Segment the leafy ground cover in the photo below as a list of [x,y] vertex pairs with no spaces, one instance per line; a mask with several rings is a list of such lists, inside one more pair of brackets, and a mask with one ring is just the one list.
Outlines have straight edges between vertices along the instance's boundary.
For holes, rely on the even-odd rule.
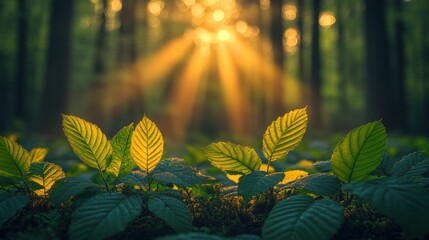
[[299,147],[307,129],[307,114],[305,108],[289,112],[272,122],[264,133],[261,146],[256,149],[230,142],[215,142],[197,150],[191,146],[182,158],[164,156],[164,139],[155,123],[145,116],[136,126],[132,124],[124,127],[110,141],[97,126],[80,118],[67,115],[63,115],[63,129],[69,145],[81,163],[63,169],[60,165],[44,160],[49,149],[41,148],[25,149],[12,138],[0,137],[0,238],[5,239],[211,239],[421,239],[429,236],[429,155],[424,150],[427,140],[421,139],[414,141],[421,151],[403,153],[402,140],[388,140],[382,121],[369,122],[352,130],[337,143],[332,153],[328,144],[316,141]]

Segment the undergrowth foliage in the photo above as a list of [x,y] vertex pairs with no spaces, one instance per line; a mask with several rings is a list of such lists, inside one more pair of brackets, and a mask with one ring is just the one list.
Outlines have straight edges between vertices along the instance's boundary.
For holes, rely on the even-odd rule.
[[[43,208],[68,218],[64,225],[65,237],[76,239],[132,238],[133,231],[138,233],[141,221],[167,230],[146,237],[153,238],[174,232],[178,233],[161,239],[224,239],[214,234],[237,235],[236,239],[329,239],[335,236],[346,223],[350,209],[373,209],[383,214],[401,227],[404,238],[424,238],[429,233],[429,193],[427,189],[428,179],[424,177],[429,170],[429,158],[426,152],[414,152],[395,162],[386,153],[386,131],[381,121],[371,122],[350,131],[335,147],[330,160],[316,162],[312,165],[316,171],[290,170],[277,171],[271,163],[283,159],[299,145],[307,129],[308,118],[306,107],[288,112],[271,123],[263,134],[260,152],[250,147],[227,142],[214,143],[202,148],[211,164],[226,174],[236,185],[224,188],[212,178],[189,166],[180,158],[164,158],[164,138],[155,123],[145,116],[134,128],[134,124],[126,125],[110,141],[98,126],[78,117],[63,114],[63,132],[75,155],[88,167],[96,171],[93,175],[67,176],[59,165],[43,161],[49,150],[42,148],[36,148],[28,151],[12,139],[0,136],[0,230],[8,229],[9,224],[19,220],[27,212]],[[224,225],[235,226],[242,230],[233,232],[224,229]]]

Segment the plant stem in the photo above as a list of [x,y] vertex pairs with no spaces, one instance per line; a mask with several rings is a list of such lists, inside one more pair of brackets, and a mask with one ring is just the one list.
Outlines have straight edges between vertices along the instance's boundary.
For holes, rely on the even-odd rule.
[[99,169],[98,169],[102,179],[105,185],[107,191],[110,192],[110,190],[105,178],[101,170]]
[[271,163],[271,158],[268,159],[267,170],[266,169],[267,174],[268,174]]

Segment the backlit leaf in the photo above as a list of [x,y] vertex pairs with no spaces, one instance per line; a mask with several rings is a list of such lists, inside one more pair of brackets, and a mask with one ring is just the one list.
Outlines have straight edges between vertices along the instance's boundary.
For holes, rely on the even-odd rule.
[[89,166],[98,169],[102,171],[106,169],[110,161],[112,150],[112,148],[110,143],[102,132],[97,126],[82,119],[77,117],[67,115],[63,115],[63,127],[64,133],[69,143],[72,148],[74,153],[84,162]]
[[80,205],[73,214],[69,232],[70,239],[103,239],[111,236],[124,230],[129,222],[140,214],[142,206],[140,197],[129,197],[121,193],[103,193],[95,196]]
[[336,202],[328,199],[317,200],[305,195],[296,195],[281,201],[276,204],[265,221],[262,230],[262,239],[279,240],[311,240],[316,239],[320,240],[329,239],[336,233],[341,226],[343,221],[343,207]]
[[243,196],[248,199],[255,195],[266,191],[273,187],[284,178],[284,173],[276,173],[268,174],[265,172],[259,171],[255,171],[247,175],[240,177],[238,184],[238,194]]
[[46,162],[36,163],[38,162],[31,164],[30,170],[30,174],[28,178],[29,181],[38,185],[42,186],[42,188],[34,191],[38,196],[46,195],[56,181],[60,179],[66,177],[61,167],[55,164]]
[[405,156],[400,160],[395,163],[392,168],[392,175],[398,177],[405,177],[407,178],[418,177],[420,176],[429,169],[429,157],[424,154],[421,152],[415,152]]
[[7,221],[13,217],[14,217],[17,212],[27,205],[30,201],[31,200],[27,197],[29,196],[21,195],[16,195],[14,196],[4,192],[0,192],[0,227]]
[[179,200],[174,198],[161,196],[162,197],[150,198],[148,202],[148,209],[156,216],[161,219],[165,222],[177,232],[186,232],[192,230],[192,221],[190,213],[186,205]]
[[380,121],[376,121],[361,126],[353,130],[342,139],[335,148],[331,160],[331,166],[336,176],[342,181],[347,183],[351,181],[357,181],[365,179],[369,174],[377,168],[381,162],[386,146],[386,132],[384,126]]
[[0,137],[0,175],[7,177],[11,177],[23,180],[25,179],[25,175],[28,171],[30,167],[31,161],[28,152],[18,144],[4,137]]
[[112,160],[110,164],[106,169],[106,171],[111,173],[115,175],[115,176],[119,178],[131,172],[136,165],[134,161],[131,156],[130,150],[131,144],[131,139],[133,132],[133,124],[128,125],[130,126],[125,127],[118,132],[111,140],[112,150]]
[[287,113],[283,116],[272,122],[270,126],[267,129],[263,137],[262,145],[263,147],[263,153],[266,159],[273,161],[282,158],[286,156],[290,150],[294,149],[300,143],[307,128],[308,117],[306,112],[306,108],[302,108]]
[[29,156],[30,158],[32,163],[35,162],[39,162],[43,161],[48,152],[48,149],[46,148],[35,148],[30,151]]
[[408,179],[387,178],[347,184],[343,186],[343,190],[351,192],[353,194],[358,196],[379,210],[387,216],[392,218],[397,223],[410,232],[415,237],[422,237],[429,232],[428,224],[429,222],[429,192],[425,190],[422,184],[414,182]]
[[227,173],[240,174],[248,174],[260,168],[262,162],[255,150],[251,148],[244,146],[237,145],[232,143],[224,142],[220,142],[216,143],[213,143],[203,148],[208,158],[212,165]]
[[293,188],[302,188],[315,194],[320,195],[331,195],[339,192],[341,187],[339,180],[335,176],[319,173],[314,174],[304,177],[300,178],[294,181],[287,183],[284,187]]
[[281,184],[285,184],[287,183],[303,177],[308,176],[308,172],[301,170],[289,170],[284,172],[285,176],[281,182],[279,183]]
[[131,143],[131,155],[135,162],[144,172],[148,173],[152,171],[156,167],[157,163],[161,160],[163,152],[164,145],[164,141],[161,133],[155,124],[145,116],[137,125],[132,136]]

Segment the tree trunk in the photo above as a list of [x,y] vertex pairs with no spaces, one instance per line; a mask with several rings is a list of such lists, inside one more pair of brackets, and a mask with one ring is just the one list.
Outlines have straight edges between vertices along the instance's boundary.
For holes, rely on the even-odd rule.
[[388,115],[385,121],[392,129],[397,129],[404,130],[406,127],[406,116],[408,116],[406,111],[405,86],[405,64],[404,31],[403,10],[403,5],[402,0],[395,0],[394,5],[396,14],[394,23],[395,55],[395,76],[392,78],[393,82],[389,85],[390,100],[390,104],[387,104],[388,108]]
[[73,10],[74,0],[52,0],[50,23],[49,42],[47,60],[46,80],[42,100],[42,115],[41,130],[47,134],[61,134],[61,113],[67,113],[68,93],[69,89],[70,75],[71,49],[71,35]]
[[321,112],[322,103],[321,86],[322,81],[320,71],[320,52],[319,29],[319,15],[321,7],[321,0],[313,0],[313,16],[312,31],[311,64],[311,83],[310,87],[311,89],[311,93],[310,97],[311,99],[309,109],[311,122],[313,127],[319,128],[323,126]]
[[348,104],[347,87],[348,78],[346,70],[346,64],[347,66],[346,59],[347,61],[345,44],[344,23],[345,19],[343,17],[343,0],[337,0],[337,19],[336,23],[337,23],[338,38],[337,47],[338,71],[339,77],[338,84],[339,100],[338,98],[339,103],[339,107],[340,111],[345,117],[349,112]]
[[120,22],[121,24],[119,30],[119,38],[118,59],[118,65],[123,66],[133,62],[137,59],[137,51],[135,39],[136,21],[136,12],[137,0],[126,0],[128,1],[123,1],[123,5],[120,14]]
[[304,47],[304,41],[303,43],[304,35],[304,0],[298,0],[297,3],[298,12],[297,21],[297,29],[300,35],[300,39],[298,45],[298,79],[300,80],[301,84],[301,102],[304,106],[309,104],[308,99],[308,83],[305,74]]
[[[385,86],[388,86],[388,56],[387,35],[385,19],[385,0],[365,0],[365,6],[366,4],[364,20],[365,34],[365,51],[366,55],[365,64],[366,69],[365,73],[366,101],[366,113],[367,121],[373,121],[388,117],[387,109],[388,107],[388,91]],[[391,127],[389,123],[385,121],[387,128]]]
[[100,14],[99,19],[100,23],[96,38],[95,54],[94,65],[94,73],[97,74],[101,74],[105,72],[105,60],[106,54],[105,56],[107,42],[106,44],[106,20],[107,22],[106,14],[108,6],[107,0],[103,0],[102,2],[103,6],[103,10]]
[[18,23],[17,56],[16,69],[15,92],[15,118],[22,121],[26,122],[28,117],[27,104],[28,87],[27,78],[27,53],[28,28],[27,15],[28,17],[27,8],[27,0],[18,0]]
[[[283,113],[283,70],[284,62],[283,39],[283,25],[282,10],[283,0],[272,0],[270,9],[271,13],[270,26],[270,35],[272,46],[273,52],[274,62],[280,71],[281,75],[280,76],[274,75],[273,78],[272,95],[273,102],[271,107],[273,111],[274,116],[276,116]],[[269,117],[272,118],[272,116]]]

